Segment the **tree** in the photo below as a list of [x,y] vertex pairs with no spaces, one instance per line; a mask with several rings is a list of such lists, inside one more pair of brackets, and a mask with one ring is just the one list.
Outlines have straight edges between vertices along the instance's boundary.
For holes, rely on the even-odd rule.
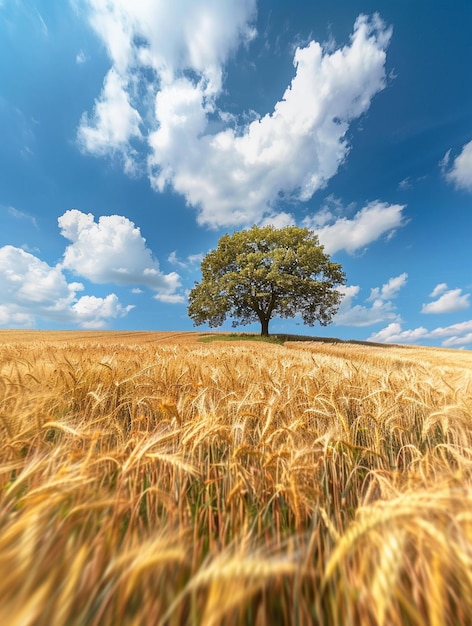
[[291,226],[279,229],[270,226],[253,228],[225,235],[219,240],[217,248],[206,255],[201,263],[202,279],[200,283],[196,282],[189,295],[188,313],[196,326],[208,322],[211,328],[222,325],[228,315],[234,319],[233,326],[244,325],[256,321],[261,322],[261,336],[269,336],[269,321],[274,317],[290,318],[300,314],[305,324],[312,326],[317,321],[324,326],[330,323],[339,306],[343,295],[335,288],[345,283],[345,276],[340,264],[332,263],[315,234],[306,228]]

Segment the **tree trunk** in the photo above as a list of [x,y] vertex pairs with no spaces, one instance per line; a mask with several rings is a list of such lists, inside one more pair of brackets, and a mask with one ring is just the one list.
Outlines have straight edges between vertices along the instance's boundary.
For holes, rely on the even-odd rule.
[[269,329],[269,322],[270,318],[261,318],[261,336],[262,336],[266,337],[269,336],[268,327]]

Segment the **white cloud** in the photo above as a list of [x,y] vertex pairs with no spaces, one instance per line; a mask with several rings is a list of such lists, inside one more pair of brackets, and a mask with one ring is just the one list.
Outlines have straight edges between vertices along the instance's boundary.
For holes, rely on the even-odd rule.
[[452,337],[454,336],[472,332],[472,320],[462,322],[458,323],[445,327],[439,327],[432,331],[431,332],[431,337]]
[[19,304],[26,304],[33,303],[45,306],[54,301],[71,301],[77,289],[75,282],[72,287],[72,292],[63,274],[59,268],[50,266],[33,255],[19,248],[8,245],[0,248],[0,290],[3,302],[12,298]]
[[370,295],[365,302],[373,302],[369,306],[357,304],[353,304],[354,299],[359,295],[360,290],[360,286],[344,286],[337,288],[344,296],[338,312],[333,321],[337,325],[363,327],[390,320],[399,320],[400,318],[392,301],[398,294],[398,290],[406,284],[408,274],[404,273],[399,276],[392,278],[380,288],[373,288]]
[[80,65],[85,63],[88,61],[88,57],[84,51],[82,50],[80,50],[78,54],[76,56],[76,63]]
[[379,299],[384,300],[389,300],[396,297],[400,289],[407,283],[408,273],[403,273],[400,275],[392,278],[380,288],[373,288],[370,295],[368,299],[369,300],[374,302]]
[[467,345],[472,343],[472,332],[462,336],[454,336],[446,340],[442,343],[443,347],[448,347],[452,348],[459,347],[464,347]]
[[182,303],[185,297],[180,293],[180,276],[176,273],[163,274],[137,227],[125,217],[116,215],[100,217],[96,223],[92,214],[85,214],[75,209],[66,212],[58,220],[62,235],[72,242],[64,251],[62,262],[53,267],[33,254],[22,249],[9,245],[0,248],[0,326],[15,327],[34,327],[38,318],[58,324],[79,326],[85,328],[102,328],[108,325],[110,320],[126,316],[135,305],[122,305],[114,292],[102,297],[86,294],[78,296],[85,288],[81,282],[68,282],[66,271],[70,271],[94,283],[112,283],[131,287],[134,293],[139,293],[138,284],[153,289],[158,300],[169,303]]
[[34,327],[35,320],[34,315],[24,312],[20,309],[7,304],[8,305],[0,305],[0,327],[19,328],[30,328]]
[[175,0],[171,3],[164,0],[143,1],[133,3],[128,0],[87,0],[89,21],[96,32],[106,45],[109,57],[118,72],[124,74],[139,65],[153,68],[159,79],[169,83],[183,70],[192,70],[202,76],[212,90],[218,91],[221,86],[222,67],[230,54],[240,43],[249,41],[256,34],[251,23],[255,15],[256,1],[250,0]]
[[433,298],[438,296],[443,293],[447,290],[448,286],[446,283],[441,283],[437,285],[436,286],[430,294],[429,297]]
[[[384,328],[370,336],[369,341],[389,343],[412,343],[428,339],[443,339],[442,346],[447,347],[465,346],[472,341],[472,320],[430,330],[422,326],[411,329],[403,329],[398,318]],[[448,290],[447,283],[441,283],[436,285],[429,297],[438,299],[423,306],[422,313],[449,313],[463,310],[469,307],[469,294],[462,294],[462,289]],[[372,289],[370,300],[376,296],[389,297],[394,296],[399,288],[406,282],[407,275],[403,274],[387,282],[380,290]]]
[[105,298],[101,298],[93,296],[83,296],[75,303],[71,307],[74,312],[80,320],[80,325],[84,328],[102,328],[106,326],[108,321],[113,318],[124,317],[133,307],[131,304],[124,308],[120,303],[118,297],[114,294],[108,294]]
[[440,165],[447,180],[455,185],[457,188],[472,192],[472,140],[463,146],[460,154],[456,157],[450,166],[451,151],[448,151],[445,156]]
[[[129,141],[142,138],[141,126],[147,134],[156,127],[156,121],[152,121],[146,129],[144,123],[152,118],[152,99],[144,98],[142,93],[155,94],[159,88],[163,89],[185,71],[194,71],[205,85],[204,90],[208,98],[220,91],[223,67],[228,56],[240,41],[248,41],[255,33],[248,23],[254,12],[255,0],[235,0],[223,3],[218,0],[176,0],[171,3],[161,0],[133,3],[126,0],[87,0],[87,17],[92,27],[105,44],[112,66],[105,78],[101,95],[95,102],[93,115],[83,114],[77,135],[78,141],[83,150],[98,156],[117,154],[123,158],[125,172],[136,174],[138,155]],[[144,108],[144,119],[138,111]]]
[[414,343],[421,340],[443,338],[442,347],[464,347],[472,342],[472,320],[452,325],[446,327],[440,327],[430,331],[423,327],[418,327],[414,329],[403,330],[401,326],[398,322],[389,324],[387,327],[371,335],[368,340],[385,343]]
[[173,264],[171,265],[176,265],[182,268],[186,268],[188,264],[184,261],[182,261],[177,255],[177,253],[174,249],[169,255],[167,259],[169,263]]
[[436,287],[432,292],[431,297],[435,297],[440,293],[443,293],[437,300],[423,305],[421,312],[427,314],[432,314],[451,313],[466,310],[469,306],[470,294],[462,294],[462,289],[454,289],[443,292],[447,285],[441,284]]
[[98,156],[102,156],[106,154],[118,154],[122,157],[125,171],[130,174],[134,173],[136,169],[135,158],[136,152],[129,144],[130,139],[141,137],[140,125],[142,121],[140,115],[130,104],[126,82],[119,76],[115,70],[111,69],[106,76],[102,93],[99,99],[95,101],[94,113],[91,118],[84,112],[77,137],[82,149]]
[[316,215],[304,220],[304,225],[314,230],[319,237],[320,243],[324,245],[326,251],[331,254],[343,249],[351,254],[385,235],[392,235],[396,229],[404,225],[405,221],[402,213],[405,206],[396,204],[391,205],[380,201],[375,201],[368,204],[357,212],[351,220],[345,217],[335,218],[325,210],[321,215],[323,226],[317,227],[320,217]]
[[205,255],[202,253],[198,253],[196,254],[190,255],[187,257],[190,264],[200,264],[203,259]]
[[291,225],[295,225],[295,218],[290,214],[282,211],[280,212],[275,212],[271,214],[266,215],[263,219],[258,222],[261,227],[268,226],[272,226],[275,228],[284,228]]
[[96,222],[92,214],[86,214],[74,209],[65,212],[58,220],[62,235],[73,243],[65,248],[62,267],[95,283],[114,283],[120,285],[144,285],[164,295],[172,295],[180,286],[180,276],[174,272],[165,274],[160,271],[158,262],[146,246],[146,241],[142,236],[139,228],[126,218],[118,215],[102,216]]
[[312,216],[305,218],[304,223],[306,226],[318,232],[324,227],[328,225],[334,221],[334,216],[330,209],[326,205],[319,210]]
[[2,304],[0,308],[0,326],[17,327],[34,327],[37,316],[56,323],[73,324],[83,327],[103,327],[109,319],[124,316],[134,307],[130,306],[123,307],[114,293],[102,298],[83,296],[77,299],[77,293],[83,290],[83,284],[75,282],[68,283],[59,266],[53,267],[33,255],[13,246],[5,246],[0,249],[0,293],[2,293]]
[[[143,153],[147,155],[151,185],[159,192],[170,186],[198,210],[198,223],[214,226],[246,225],[268,219],[275,223],[279,198],[305,202],[334,176],[349,152],[347,133],[350,122],[367,111],[373,98],[386,84],[385,60],[391,33],[378,16],[357,18],[349,45],[333,50],[324,49],[315,41],[297,49],[294,56],[295,76],[271,114],[248,122],[241,118],[242,125],[235,131],[231,116],[218,108],[218,98],[222,94],[225,65],[231,53],[254,36],[255,0],[181,0],[171,3],[160,0],[132,3],[125,0],[88,0],[90,23],[106,45],[112,65],[91,119],[85,115],[78,133],[84,149],[98,155],[119,151],[130,169],[135,158],[128,140],[143,138]],[[143,93],[156,95],[153,108],[139,95]],[[224,130],[211,131],[210,117],[219,121]]]
[[410,330],[403,330],[399,322],[393,322],[383,329],[371,335],[368,340],[371,341],[385,343],[413,343],[428,336],[428,331],[423,327]]
[[184,303],[186,300],[185,296],[180,294],[158,294],[153,297],[157,300],[164,303],[177,304]]
[[167,183],[184,195],[189,203],[199,209],[198,222],[212,226],[243,225],[261,221],[265,215],[274,213],[279,198],[306,201],[335,174],[350,149],[345,137],[350,121],[366,111],[373,97],[385,84],[385,52],[388,36],[379,23],[362,18],[357,21],[351,45],[326,55],[318,43],[312,42],[305,48],[298,48],[294,56],[295,76],[271,114],[250,122],[241,134],[230,128],[213,135],[206,134],[207,112],[203,88],[184,78],[158,93],[156,99],[156,118],[160,126],[149,138],[152,154],[150,161],[153,185],[161,192]]
[[203,253],[199,253],[187,256],[185,260],[179,258],[176,251],[172,251],[169,255],[167,259],[170,264],[176,265],[182,268],[187,268],[194,265],[199,265],[203,259],[205,255]]

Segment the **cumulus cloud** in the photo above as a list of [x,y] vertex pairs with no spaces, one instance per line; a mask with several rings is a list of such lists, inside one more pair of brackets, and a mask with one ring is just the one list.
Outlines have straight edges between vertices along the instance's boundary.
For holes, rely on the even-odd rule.
[[59,268],[50,266],[33,255],[11,245],[0,248],[0,264],[1,272],[0,276],[2,300],[13,298],[18,304],[36,303],[46,304],[56,301],[60,302],[69,301],[74,297],[76,291],[80,290],[82,286],[78,283],[68,284],[63,274]]
[[440,294],[442,294],[437,300],[423,305],[421,312],[425,314],[432,314],[451,313],[466,310],[469,306],[469,302],[470,294],[463,294],[461,289],[454,289],[445,291],[448,286],[444,283],[436,286],[430,296],[431,297],[436,297]]
[[84,286],[77,282],[68,283],[64,274],[59,266],[53,267],[31,254],[13,246],[0,247],[0,291],[2,295],[2,304],[0,308],[0,326],[17,327],[34,327],[37,316],[52,322],[77,325],[86,328],[101,328],[112,318],[123,317],[132,309],[132,305],[122,306],[114,293],[102,298],[84,296],[78,297],[77,293],[83,290]]
[[428,336],[428,332],[426,328],[420,327],[410,330],[402,330],[401,324],[397,322],[393,322],[383,329],[371,335],[368,340],[371,341],[385,343],[412,343]]
[[385,235],[392,236],[397,229],[405,224],[403,213],[405,205],[391,204],[375,201],[368,204],[357,212],[352,218],[342,217],[336,217],[325,208],[318,214],[304,219],[304,225],[314,230],[328,253],[332,254],[340,250],[345,250],[349,253],[353,253],[364,248],[369,244]]
[[11,306],[10,303],[6,305],[0,305],[0,327],[17,328],[30,328],[34,327],[35,319],[33,314],[23,311],[22,311],[20,307]]
[[[403,329],[399,319],[389,324],[379,331],[374,333],[369,337],[370,341],[389,343],[413,343],[423,340],[431,339],[435,340],[442,339],[442,347],[462,347],[472,342],[472,320],[454,324],[444,327],[440,327],[430,330],[422,326],[411,329]],[[469,294],[462,294],[462,289],[448,289],[447,283],[438,283],[430,294],[430,298],[438,298],[432,302],[423,305],[421,312],[427,314],[451,313],[464,310],[469,307]],[[370,295],[374,297],[383,292],[386,295],[393,292],[406,280],[406,273],[396,278],[391,280],[379,291],[373,289]]]
[[205,95],[202,88],[184,77],[156,95],[156,117],[160,126],[149,138],[152,153],[150,160],[153,184],[161,192],[167,183],[184,195],[191,205],[198,207],[200,223],[221,226],[232,224],[242,225],[261,220],[267,213],[273,213],[279,198],[306,201],[335,174],[349,151],[346,135],[350,122],[368,109],[372,98],[385,84],[385,49],[388,39],[386,32],[378,21],[370,22],[362,16],[356,23],[351,44],[331,54],[325,53],[319,43],[313,41],[306,47],[297,49],[294,57],[295,77],[272,112],[246,126],[242,134],[230,128],[213,135],[205,133],[206,126]]
[[65,212],[58,220],[61,234],[72,243],[66,247],[63,258],[62,267],[95,283],[112,283],[120,285],[142,285],[155,290],[160,294],[171,295],[180,287],[180,276],[174,272],[165,274],[160,271],[158,262],[153,256],[138,228],[127,218],[119,215],[101,216],[97,222],[92,214],[86,214],[76,209],[72,209]]
[[340,286],[338,289],[344,296],[339,309],[333,321],[337,325],[361,327],[368,326],[390,320],[399,320],[400,317],[392,300],[397,296],[399,291],[407,282],[407,274],[403,272],[400,276],[391,278],[388,282],[381,286],[371,289],[370,295],[364,302],[373,304],[355,304],[353,303],[360,293],[360,286]]
[[472,140],[463,146],[460,154],[451,162],[451,151],[448,151],[445,156],[440,165],[447,180],[456,186],[457,188],[472,192]]
[[71,306],[72,310],[80,320],[80,323],[83,328],[101,328],[105,327],[109,319],[125,316],[133,307],[131,304],[124,308],[120,303],[118,297],[114,294],[108,294],[105,298],[101,298],[93,296],[83,296]]
[[142,120],[138,112],[131,106],[126,89],[127,85],[114,69],[111,69],[106,76],[101,96],[96,100],[93,115],[83,114],[77,137],[82,149],[91,153],[102,156],[108,153],[121,155],[123,161],[126,173],[132,174],[136,168],[135,158],[136,152],[128,143],[133,138],[141,138],[140,124]]
[[119,154],[123,159],[126,172],[135,174],[138,156],[129,141],[142,138],[141,126],[146,135],[158,125],[153,113],[153,98],[158,90],[164,90],[185,72],[194,72],[197,83],[201,84],[206,97],[211,100],[220,92],[224,64],[230,54],[240,43],[251,39],[255,32],[250,23],[255,11],[255,0],[234,0],[223,3],[218,0],[177,0],[171,3],[161,0],[133,3],[126,0],[112,0],[106,3],[101,0],[85,0],[87,20],[105,45],[112,66],[105,78],[101,94],[95,101],[93,114],[83,113],[77,136],[82,149],[96,156]]
[[2,296],[0,308],[0,326],[17,327],[34,327],[38,318],[62,325],[75,325],[85,328],[104,328],[113,319],[124,317],[133,309],[135,305],[122,305],[117,295],[112,293],[102,297],[87,294],[79,295],[85,288],[83,282],[68,282],[68,271],[95,284],[113,283],[122,286],[129,286],[133,293],[141,293],[137,286],[147,287],[155,292],[154,298],[167,303],[182,303],[185,297],[180,292],[180,276],[174,272],[167,274],[162,273],[138,228],[125,217],[116,215],[100,217],[97,223],[92,215],[74,209],[64,213],[58,220],[62,235],[72,242],[65,249],[61,262],[52,266],[24,249],[8,245],[0,248],[0,292]]
[[[374,96],[386,86],[385,61],[391,32],[376,14],[371,18],[362,15],[356,20],[349,44],[337,49],[325,48],[315,40],[297,48],[294,55],[294,77],[272,112],[247,122],[242,116],[234,126],[234,116],[220,109],[218,97],[222,95],[225,64],[234,50],[254,37],[255,0],[179,0],[170,4],[162,0],[146,3],[131,3],[124,0],[88,0],[88,19],[106,46],[112,65],[91,117],[85,113],[77,135],[83,148],[96,156],[120,150],[126,165],[135,161],[131,140],[142,139],[151,185],[160,192],[169,187],[183,195],[188,203],[197,209],[199,223],[216,227],[259,223],[265,219],[287,221],[291,216],[277,217],[279,200],[307,201],[334,176],[349,153],[347,134],[350,123],[367,111]],[[149,106],[150,98],[142,98],[143,93],[153,95],[153,106]],[[210,123],[216,119],[219,123],[218,133]]]
[[390,324],[386,327],[370,336],[368,340],[385,343],[413,343],[424,340],[442,338],[442,347],[464,347],[472,342],[472,320],[463,322],[444,327],[437,328],[430,331],[421,326],[413,329],[403,329],[400,323],[396,322]]
[[251,40],[256,35],[252,22],[255,16],[256,4],[255,0],[175,0],[171,3],[161,0],[131,3],[127,0],[85,0],[88,7],[87,16],[94,30],[107,47],[108,55],[117,71],[122,75],[139,66],[151,67],[158,79],[168,83],[185,70],[193,70],[209,84],[210,90],[217,91],[221,88],[222,69],[229,56],[241,43]]

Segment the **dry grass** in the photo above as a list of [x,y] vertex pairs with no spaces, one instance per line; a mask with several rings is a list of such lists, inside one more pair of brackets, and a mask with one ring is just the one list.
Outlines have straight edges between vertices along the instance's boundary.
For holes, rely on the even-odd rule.
[[0,341],[0,623],[11,626],[128,625],[226,625],[253,624],[434,625],[472,623],[472,353],[442,350],[336,344],[197,343],[198,334],[110,333],[3,333]]

